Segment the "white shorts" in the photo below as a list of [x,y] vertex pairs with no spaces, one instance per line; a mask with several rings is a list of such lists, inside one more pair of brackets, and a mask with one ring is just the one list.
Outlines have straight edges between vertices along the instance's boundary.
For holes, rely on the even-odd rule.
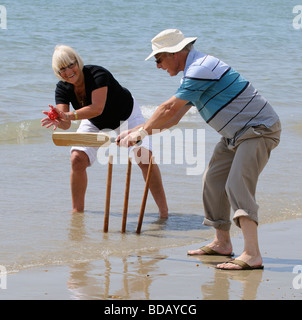
[[[82,120],[78,129],[77,132],[104,132],[112,136],[118,136],[121,132],[126,130],[131,129],[141,124],[145,124],[145,120],[139,107],[134,98],[133,99],[134,103],[133,104],[133,109],[131,114],[128,119],[121,123],[121,126],[113,130],[107,129],[109,130],[100,130],[93,124],[88,120]],[[72,147],[70,152],[77,150],[85,152],[89,158],[90,162],[90,167],[94,163],[97,157],[98,147]],[[138,146],[133,146],[128,148],[129,154],[133,149],[142,147],[148,150],[152,151],[152,145],[150,140],[148,136],[143,139],[142,143]]]

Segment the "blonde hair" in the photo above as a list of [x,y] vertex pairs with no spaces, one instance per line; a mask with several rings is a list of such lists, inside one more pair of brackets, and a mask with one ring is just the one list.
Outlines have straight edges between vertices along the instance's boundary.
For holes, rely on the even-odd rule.
[[57,45],[55,48],[52,59],[52,67],[55,74],[57,78],[63,81],[64,81],[59,72],[61,68],[64,68],[70,64],[76,61],[80,70],[83,70],[84,64],[82,59],[76,51],[72,48],[68,46],[64,45]]

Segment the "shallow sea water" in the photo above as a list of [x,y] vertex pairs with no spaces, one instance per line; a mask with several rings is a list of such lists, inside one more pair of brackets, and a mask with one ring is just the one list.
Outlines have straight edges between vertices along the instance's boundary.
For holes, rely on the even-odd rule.
[[[0,264],[6,266],[8,272],[16,272],[29,268],[46,265],[63,265],[103,259],[109,256],[124,257],[154,250],[197,243],[211,238],[214,232],[202,225],[203,211],[201,192],[203,170],[197,175],[187,175],[188,163],[181,164],[175,163],[176,156],[187,149],[192,140],[184,134],[189,127],[194,133],[205,132],[204,152],[197,162],[206,164],[220,136],[208,127],[194,109],[190,110],[177,127],[183,134],[183,144],[174,146],[171,151],[171,163],[167,164],[158,158],[170,210],[170,218],[165,222],[158,220],[157,208],[149,194],[141,236],[135,233],[143,194],[144,182],[137,166],[133,165],[126,234],[120,234],[127,164],[114,163],[109,228],[108,235],[102,232],[104,215],[107,169],[106,164],[95,163],[89,170],[89,183],[86,200],[86,211],[84,215],[73,216],[69,214],[71,205],[69,181],[69,148],[54,147],[51,138],[51,131],[40,127],[41,112],[54,102],[54,91],[57,80],[51,71],[51,55],[56,44],[65,43],[74,47],[87,64],[99,64],[109,69],[123,85],[130,89],[140,105],[145,117],[149,118],[159,104],[174,94],[181,76],[171,78],[161,70],[157,70],[153,62],[144,62],[151,49],[150,39],[163,29],[178,27],[187,36],[198,36],[197,49],[219,57],[239,71],[272,103],[281,118],[283,129],[281,145],[275,150],[259,181],[257,196],[260,207],[260,222],[264,223],[300,217],[302,213],[301,187],[301,164],[302,112],[299,94],[302,83],[300,68],[302,32],[292,28],[294,1],[256,1],[244,3],[236,0],[226,2],[200,0],[189,6],[184,1],[100,1],[92,5],[81,1],[60,1],[1,1],[7,8],[8,30],[0,30],[1,81],[0,96],[0,179],[1,185]],[[155,143],[154,150],[160,150],[160,144]],[[79,123],[74,123],[71,129],[75,131]],[[197,150],[196,142],[192,145]]]

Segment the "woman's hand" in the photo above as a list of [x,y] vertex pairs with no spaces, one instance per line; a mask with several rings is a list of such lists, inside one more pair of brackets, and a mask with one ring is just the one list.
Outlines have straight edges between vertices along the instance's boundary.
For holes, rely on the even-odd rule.
[[52,126],[54,126],[54,130],[56,130],[63,119],[63,121],[65,121],[69,120],[69,118],[68,113],[64,113],[64,112],[59,110],[53,106],[51,105],[49,105],[50,109],[54,112],[58,114],[58,117],[54,119],[52,119],[48,116],[48,112],[46,111],[41,112],[47,116],[48,117],[41,119],[42,126],[46,126],[46,128],[48,128]]

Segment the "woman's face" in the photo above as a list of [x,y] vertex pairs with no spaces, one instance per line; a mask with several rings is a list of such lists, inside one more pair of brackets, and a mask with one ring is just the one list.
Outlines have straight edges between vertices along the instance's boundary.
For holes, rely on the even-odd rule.
[[60,69],[59,72],[60,75],[64,80],[65,81],[74,85],[80,83],[82,74],[81,70],[80,70],[77,62],[76,60],[72,62],[72,63],[65,67]]

